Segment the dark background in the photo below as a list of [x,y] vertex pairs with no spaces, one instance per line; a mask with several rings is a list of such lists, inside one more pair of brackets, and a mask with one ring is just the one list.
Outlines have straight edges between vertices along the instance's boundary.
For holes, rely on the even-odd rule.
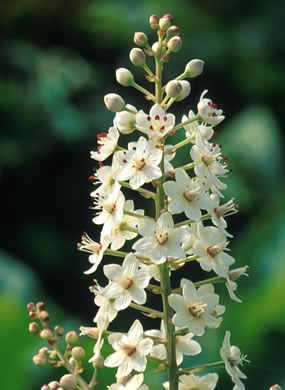
[[[78,252],[75,246],[84,230],[98,240],[99,229],[91,223],[92,212],[88,208],[91,204],[89,193],[94,189],[88,178],[96,164],[90,158],[90,150],[96,149],[96,134],[109,129],[114,115],[107,111],[103,102],[104,94],[111,92],[120,93],[127,102],[147,111],[151,107],[139,93],[116,84],[114,72],[119,67],[128,67],[141,85],[149,87],[143,77],[143,72],[129,63],[128,54],[133,45],[133,32],[143,31],[149,35],[150,43],[155,41],[155,33],[147,26],[150,14],[172,13],[180,29],[183,42],[182,48],[165,67],[164,80],[174,78],[183,71],[186,63],[195,57],[205,60],[205,69],[200,77],[191,81],[192,93],[186,100],[172,108],[178,120],[191,109],[195,110],[201,91],[209,89],[208,95],[225,113],[226,119],[219,127],[217,141],[223,145],[223,152],[229,157],[231,172],[225,198],[235,196],[241,212],[230,218],[229,229],[235,236],[230,246],[238,268],[248,263],[250,278],[240,279],[237,294],[243,301],[242,305],[230,301],[222,286],[218,291],[221,295],[221,303],[227,306],[223,324],[218,331],[209,330],[201,340],[203,351],[201,357],[186,359],[186,366],[219,360],[219,351],[225,330],[231,329],[232,343],[239,346],[251,362],[242,369],[248,376],[247,389],[267,389],[276,382],[284,386],[285,299],[285,279],[284,134],[283,127],[285,83],[284,62],[284,28],[285,6],[283,1],[264,2],[256,1],[184,1],[154,0],[150,1],[14,0],[0,5],[0,94],[1,132],[0,155],[1,206],[0,297],[0,357],[1,388],[8,390],[39,389],[42,384],[60,378],[64,371],[33,366],[32,357],[43,344],[27,331],[28,321],[25,306],[28,301],[46,301],[51,315],[52,326],[60,323],[67,329],[77,329],[80,324],[91,326],[96,310],[88,287],[96,275],[85,276],[82,272],[89,267],[87,256]],[[113,326],[118,330],[126,330],[138,313],[122,314]],[[146,381],[152,390],[161,387],[162,375],[153,373]],[[219,369],[220,380],[217,388],[223,390],[232,386],[229,378]],[[100,377],[102,389],[111,383],[109,370],[104,370]],[[192,270],[194,280],[204,276],[195,265]],[[136,207],[149,207],[137,197]],[[85,341],[89,356],[94,345]],[[148,320],[140,317],[148,328],[154,325]],[[188,150],[181,149],[188,159]]]

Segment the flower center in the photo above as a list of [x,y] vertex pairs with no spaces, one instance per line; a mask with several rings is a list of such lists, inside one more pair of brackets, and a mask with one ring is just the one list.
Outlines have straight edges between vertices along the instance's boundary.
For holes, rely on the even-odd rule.
[[209,155],[202,155],[201,159],[203,163],[207,166],[211,165],[212,162],[216,160],[216,158]]
[[121,345],[123,346],[121,347],[124,352],[125,352],[127,356],[131,356],[136,350],[136,347],[132,345],[124,344],[125,345]]
[[188,311],[195,317],[200,318],[200,317],[204,312],[205,311],[204,308],[207,307],[207,303],[196,303],[192,305],[191,304],[188,308]]
[[156,233],[156,239],[159,244],[162,245],[166,242],[167,242],[168,238],[168,232],[166,231],[164,232]]
[[114,203],[104,203],[103,206],[104,210],[109,213],[112,214],[116,207],[116,204]]
[[140,159],[138,158],[134,160],[134,164],[133,168],[134,167],[138,170],[142,170],[146,164],[145,159],[143,158]]
[[227,245],[227,243],[225,242],[217,244],[208,247],[207,249],[207,253],[211,256],[214,257],[218,255]]
[[123,278],[122,278],[119,283],[122,288],[127,290],[128,289],[132,286],[133,282],[133,280],[131,278],[127,277]]
[[190,187],[189,189],[189,185],[187,185],[184,192],[183,191],[183,196],[186,200],[190,202],[195,200],[199,200],[199,196],[196,191],[191,189]]

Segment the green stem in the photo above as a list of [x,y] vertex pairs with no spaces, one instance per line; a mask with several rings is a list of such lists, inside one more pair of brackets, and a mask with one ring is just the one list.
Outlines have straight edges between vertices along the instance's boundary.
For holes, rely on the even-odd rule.
[[133,303],[131,303],[130,306],[131,307],[142,312],[148,313],[153,316],[154,319],[156,317],[163,318],[163,313],[159,311],[149,308],[145,306],[140,305]]
[[176,152],[176,150],[184,146],[189,143],[194,139],[195,139],[195,136],[190,136],[192,137],[187,138],[184,140],[178,143],[170,148],[169,147],[166,151],[166,154],[171,154],[175,152]]
[[154,77],[154,74],[153,73],[147,65],[145,62],[142,66],[143,68],[146,72],[147,73],[149,73],[147,74],[153,77]]
[[141,92],[146,96],[150,99],[148,100],[153,100],[154,102],[155,98],[148,90],[147,90],[138,84],[134,81],[133,81],[131,85],[133,87]]
[[196,121],[200,120],[200,116],[198,113],[195,117],[190,119],[186,121],[181,123],[173,128],[172,131],[176,131],[188,124]]
[[143,188],[139,188],[135,190],[129,185],[131,184],[121,181],[119,181],[119,184],[123,187],[139,192],[140,194],[146,198],[153,198],[157,195],[151,191],[147,190]]
[[123,231],[127,231],[132,232],[138,234],[140,234],[138,230],[129,226],[125,225],[127,224],[122,224],[121,223],[120,228]]
[[179,369],[178,374],[178,375],[187,374],[189,375],[190,374],[194,372],[195,372],[208,368],[224,366],[224,361],[218,361],[220,362],[216,362],[202,365],[189,367],[184,369]]
[[138,218],[142,218],[149,219],[153,221],[155,220],[154,218],[143,214],[135,213],[137,212],[132,212],[127,210],[123,210],[123,213],[126,215],[132,216]]

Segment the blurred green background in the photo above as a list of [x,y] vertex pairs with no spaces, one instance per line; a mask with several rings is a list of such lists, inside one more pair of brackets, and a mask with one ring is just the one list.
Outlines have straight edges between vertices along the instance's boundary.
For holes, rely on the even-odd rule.
[[[222,303],[227,306],[223,323],[218,331],[209,330],[200,341],[204,350],[201,357],[186,359],[185,366],[217,360],[225,330],[231,329],[232,343],[239,346],[252,363],[242,369],[247,375],[246,388],[265,390],[275,383],[285,386],[285,230],[284,137],[283,127],[285,86],[284,57],[284,29],[285,1],[262,2],[255,0],[220,1],[152,0],[135,1],[39,0],[14,0],[0,3],[0,102],[1,124],[0,163],[1,196],[0,307],[0,388],[7,390],[36,390],[49,381],[59,379],[63,372],[58,369],[40,368],[33,365],[32,357],[43,344],[27,331],[28,321],[25,306],[28,301],[46,301],[52,325],[61,324],[66,330],[77,329],[80,324],[92,326],[92,318],[96,312],[92,297],[88,289],[94,275],[86,276],[82,272],[89,267],[87,256],[78,252],[75,246],[84,230],[97,239],[100,231],[91,222],[90,199],[89,194],[93,188],[88,179],[94,165],[88,154],[96,148],[96,133],[108,130],[114,116],[104,108],[103,97],[108,92],[118,93],[138,108],[148,110],[150,106],[138,92],[116,85],[114,71],[119,67],[127,67],[133,72],[138,82],[147,87],[142,71],[129,63],[128,54],[133,45],[133,32],[143,31],[149,34],[151,43],[155,38],[148,25],[149,15],[171,13],[180,29],[183,42],[182,48],[165,67],[165,81],[182,73],[186,63],[195,57],[205,60],[205,72],[192,82],[192,94],[173,110],[178,117],[195,107],[202,90],[209,89],[208,95],[225,113],[226,119],[218,128],[217,142],[223,144],[223,152],[229,157],[230,175],[226,197],[235,196],[241,212],[230,218],[229,229],[235,236],[231,244],[232,254],[236,259],[236,266],[250,265],[250,278],[240,279],[237,295],[244,301],[243,305],[230,301],[222,285],[218,288]],[[117,330],[127,329],[137,315],[130,310],[129,315],[121,314],[112,327]],[[146,378],[151,390],[159,389],[164,378],[162,374],[154,374]],[[219,369],[220,380],[217,389],[222,390],[233,388],[230,379]],[[111,383],[110,369],[100,375],[99,390]],[[90,357],[93,344],[82,339]],[[195,265],[192,272],[196,279],[203,275]],[[146,328],[153,327],[152,322],[144,317]],[[145,206],[141,199],[137,199],[136,207]]]

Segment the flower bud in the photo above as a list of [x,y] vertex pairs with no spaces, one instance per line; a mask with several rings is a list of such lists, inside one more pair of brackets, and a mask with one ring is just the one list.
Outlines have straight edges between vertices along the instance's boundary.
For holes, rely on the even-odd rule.
[[40,390],[51,390],[49,386],[46,384],[44,384],[41,388]]
[[169,40],[167,45],[169,50],[172,52],[178,52],[180,49],[182,45],[182,39],[178,36],[174,36]]
[[108,109],[113,112],[119,112],[123,110],[125,106],[125,103],[121,96],[120,96],[117,94],[112,93],[105,95],[104,100],[104,101],[107,108]]
[[65,339],[68,344],[76,344],[76,341],[77,343],[79,337],[77,333],[74,331],[70,331],[66,334]]
[[173,25],[174,19],[174,17],[170,14],[166,14],[162,17],[168,19],[170,21],[171,25]]
[[181,80],[180,82],[182,86],[182,90],[178,96],[176,100],[177,102],[182,100],[184,99],[190,94],[191,90],[191,86],[189,82],[185,80]]
[[159,54],[159,43],[158,42],[154,42],[152,46],[152,49],[155,54]]
[[40,330],[39,325],[35,322],[33,322],[29,324],[29,332],[34,333],[32,334],[38,335]]
[[57,325],[58,326],[55,326],[54,330],[55,338],[56,340],[60,340],[64,334],[64,330],[61,326]]
[[136,45],[144,47],[148,42],[148,38],[146,34],[142,32],[136,32],[134,35],[134,41]]
[[229,271],[229,279],[231,280],[235,280],[239,278],[240,276],[245,275],[243,276],[248,276],[248,274],[246,272],[249,267],[250,266],[245,266],[240,268],[234,269]]
[[37,307],[38,311],[42,311],[45,310],[45,303],[41,302],[38,302],[36,305],[36,309]]
[[165,31],[170,27],[171,27],[172,24],[170,19],[169,18],[164,16],[164,17],[159,19],[159,26],[161,30]]
[[71,352],[72,356],[75,360],[83,360],[85,356],[85,352],[83,348],[81,347],[74,347]]
[[67,374],[62,377],[61,377],[60,381],[60,385],[66,390],[74,390],[76,388],[77,384],[77,380],[75,376],[71,374]]
[[49,356],[49,349],[46,347],[42,347],[44,348],[40,348],[38,352],[38,353],[47,354],[45,355]]
[[116,70],[116,79],[118,83],[124,86],[131,86],[134,79],[133,75],[132,74],[128,69],[124,68],[120,68]]
[[59,383],[55,381],[53,381],[48,384],[48,385],[50,388],[50,390],[58,390],[59,386]]
[[35,311],[36,309],[34,303],[31,302],[27,304],[27,309],[30,313],[30,311]]
[[48,356],[44,353],[39,353],[34,356],[33,357],[33,361],[35,365],[40,366],[45,366],[48,362]]
[[186,67],[185,68],[185,72],[186,72],[188,77],[193,78],[199,76],[203,71],[204,61],[203,61],[199,59],[194,59],[187,63]]
[[104,366],[104,359],[102,355],[99,355],[92,363],[92,364],[94,368],[101,368],[101,370]]
[[49,329],[43,329],[40,333],[40,337],[45,340],[48,341],[52,340],[53,338],[53,334],[51,330]]
[[50,319],[49,318],[49,313],[45,311],[40,311],[38,317],[39,315],[39,319],[46,324],[48,323]]
[[180,32],[179,28],[176,26],[172,26],[168,28],[166,32],[167,34],[167,38],[172,38],[170,37],[178,36]]
[[37,319],[38,317],[36,310],[30,310],[28,316],[29,314],[29,318],[32,319]]
[[129,57],[132,63],[137,66],[141,66],[145,63],[146,59],[144,52],[141,49],[137,48],[133,48],[130,52],[130,53]]
[[182,86],[180,82],[181,81],[176,80],[172,80],[167,83],[165,90],[168,96],[173,97],[175,97],[179,95],[182,91]]
[[282,389],[278,384],[274,384],[276,385],[271,386],[269,390],[282,390]]
[[159,20],[160,20],[159,16],[155,15],[151,15],[149,19],[149,23],[151,28],[155,30],[159,29]]

